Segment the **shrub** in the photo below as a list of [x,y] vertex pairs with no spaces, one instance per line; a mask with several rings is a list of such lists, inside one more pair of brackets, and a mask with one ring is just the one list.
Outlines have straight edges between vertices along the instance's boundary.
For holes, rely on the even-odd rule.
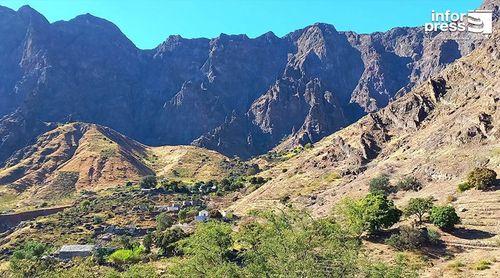
[[146,253],[150,253],[153,241],[152,236],[151,234],[147,234],[143,239],[143,244]]
[[413,250],[418,249],[427,242],[427,237],[425,231],[420,229],[415,228],[408,226],[401,226],[398,234],[394,234],[384,242],[396,249],[401,251],[406,250]]
[[398,190],[409,191],[409,190],[418,191],[421,189],[422,189],[422,185],[420,181],[418,181],[415,177],[411,176],[407,176],[402,179],[397,183],[396,187]]
[[139,262],[141,260],[141,256],[144,251],[144,247],[140,246],[132,249],[133,250],[127,249],[121,249],[117,250],[111,254],[108,258],[108,261],[115,264],[119,265],[135,263]]
[[431,209],[430,214],[430,219],[433,224],[442,229],[450,229],[454,227],[454,225],[459,223],[460,219],[456,213],[455,209],[451,206],[436,206]]
[[156,273],[156,269],[153,266],[141,264],[137,264],[129,267],[125,272],[121,273],[122,274],[118,277],[125,278],[155,278],[160,276]]
[[156,176],[152,175],[147,176],[143,177],[139,184],[141,188],[147,189],[151,189],[156,187],[157,183],[157,179]]
[[254,184],[259,185],[263,184],[267,181],[262,177],[251,177],[249,181],[250,183],[256,185]]
[[346,199],[342,201],[337,210],[339,217],[343,224],[347,226],[349,231],[352,231],[355,235],[360,236],[364,232],[371,234],[380,230],[383,228],[387,228],[398,222],[402,214],[400,210],[396,208],[392,200],[389,200],[386,195],[370,193],[360,200],[354,200]]
[[103,217],[98,215],[94,215],[93,218],[93,223],[96,224],[100,224],[104,222],[104,221]]
[[246,175],[249,176],[255,175],[256,174],[260,172],[260,169],[258,165],[256,164],[251,164],[246,171]]
[[458,185],[458,191],[460,192],[464,192],[473,188],[474,188],[474,185],[471,184],[467,182],[463,182]]
[[16,277],[36,277],[49,268],[49,264],[45,261],[41,259],[43,255],[47,254],[49,251],[49,246],[43,243],[38,242],[34,241],[29,241],[16,250],[13,254],[10,259],[10,269]]
[[156,218],[157,226],[157,230],[161,232],[172,226],[174,223],[173,219],[166,213],[165,212],[161,212]]
[[427,237],[430,244],[434,245],[438,245],[441,241],[441,237],[438,231],[434,229],[430,228],[427,228]]
[[433,201],[431,197],[427,198],[411,198],[407,206],[404,210],[404,214],[408,217],[413,215],[417,216],[418,220],[418,224],[421,224],[423,220],[424,215],[430,211],[433,205]]
[[490,261],[486,260],[480,260],[474,264],[473,269],[481,271],[484,270],[489,269],[492,263]]
[[370,180],[369,185],[369,189],[370,193],[373,193],[378,194],[376,193],[389,194],[393,192],[394,192],[394,188],[391,187],[389,179],[389,176],[383,174]]
[[479,190],[485,190],[491,187],[495,186],[496,180],[496,176],[497,176],[496,172],[490,169],[486,168],[475,168],[474,170],[469,173],[467,177],[467,181],[470,185],[475,187]]

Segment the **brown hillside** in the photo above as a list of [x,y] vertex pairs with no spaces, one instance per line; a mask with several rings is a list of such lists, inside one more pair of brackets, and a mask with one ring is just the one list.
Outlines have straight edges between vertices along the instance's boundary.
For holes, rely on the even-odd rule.
[[[9,200],[12,204],[2,206],[2,209],[11,208],[13,204],[18,203],[18,207],[40,203],[49,200],[57,203],[59,199],[71,199],[71,194],[82,189],[89,190],[98,190],[104,188],[123,185],[128,181],[137,181],[143,176],[155,174],[159,176],[189,180],[204,180],[221,178],[227,175],[226,157],[215,152],[191,146],[159,147],[149,147],[132,140],[109,128],[93,124],[79,123],[71,123],[56,128],[38,137],[33,144],[17,152],[8,161],[5,167],[0,172],[0,193],[0,199]],[[15,200],[21,200],[20,204]]]

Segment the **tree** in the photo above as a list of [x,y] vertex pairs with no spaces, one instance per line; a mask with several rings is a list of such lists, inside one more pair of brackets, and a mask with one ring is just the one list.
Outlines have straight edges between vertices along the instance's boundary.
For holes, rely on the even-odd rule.
[[431,209],[430,214],[430,219],[433,224],[440,228],[445,230],[447,229],[451,229],[455,226],[454,225],[459,223],[460,219],[456,213],[455,209],[451,206],[436,206]]
[[143,239],[143,244],[146,253],[150,253],[151,252],[151,248],[153,243],[152,235],[148,233]]
[[385,241],[387,244],[400,251],[407,250],[414,250],[419,248],[427,242],[426,230],[423,230],[408,226],[403,226],[399,228],[399,233],[393,235]]
[[370,193],[378,193],[389,194],[393,192],[395,190],[390,186],[389,176],[384,174],[382,174],[370,180],[369,185],[369,189]]
[[161,232],[172,226],[174,223],[173,219],[167,213],[163,212],[156,217],[157,229],[157,231]]
[[430,211],[433,205],[433,201],[431,196],[427,198],[411,198],[407,206],[404,210],[404,214],[406,217],[410,217],[414,215],[417,216],[418,220],[417,224],[422,224],[424,215]]
[[397,183],[396,188],[399,190],[409,191],[407,190],[419,191],[421,188],[422,190],[422,185],[420,181],[414,177],[412,176],[406,176]]
[[497,175],[495,171],[487,168],[476,168],[468,174],[467,178],[467,182],[471,185],[475,187],[479,190],[485,190],[491,187],[495,186],[496,181],[496,177]]
[[363,198],[358,200],[346,199],[341,202],[337,209],[337,216],[343,224],[349,228],[355,235],[360,236],[363,232],[367,232],[369,234],[379,231],[383,228],[387,228],[398,222],[402,214],[400,210],[396,208],[392,200],[389,200],[386,195],[369,193]]
[[156,245],[160,250],[160,254],[166,256],[172,256],[180,253],[175,243],[187,236],[180,228],[173,228],[175,229],[170,229],[163,232],[157,232],[156,237]]
[[145,176],[140,182],[140,187],[146,189],[150,189],[155,188],[157,184],[157,180],[156,176],[152,175],[148,175],[150,176]]
[[243,224],[238,231],[234,231],[229,224],[214,221],[198,225],[193,235],[181,241],[181,245],[185,255],[185,260],[175,265],[172,269],[174,276],[183,277],[339,277],[354,276],[357,270],[356,264],[360,248],[360,240],[349,238],[331,218],[316,220],[304,212],[287,209],[280,212],[260,212],[252,215],[258,220]]
[[180,277],[235,277],[239,270],[238,264],[231,260],[231,249],[233,242],[231,235],[233,230],[229,224],[212,221],[208,222],[198,225],[196,230],[191,236],[184,239],[179,242],[181,249],[186,254],[186,259],[182,262],[173,266],[171,269],[173,276]]

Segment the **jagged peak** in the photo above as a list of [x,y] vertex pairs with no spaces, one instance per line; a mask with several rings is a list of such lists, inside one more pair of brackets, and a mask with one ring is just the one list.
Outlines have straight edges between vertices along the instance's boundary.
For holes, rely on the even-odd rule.
[[24,19],[33,23],[33,22],[41,24],[49,24],[48,20],[40,13],[28,5],[24,5],[17,10],[17,13]]

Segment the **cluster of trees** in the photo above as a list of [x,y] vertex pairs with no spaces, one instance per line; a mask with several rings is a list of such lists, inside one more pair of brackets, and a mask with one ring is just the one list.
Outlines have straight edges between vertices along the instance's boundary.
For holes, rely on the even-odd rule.
[[391,185],[389,178],[391,178],[387,174],[382,174],[370,180],[369,185],[369,189],[371,193],[380,193],[388,195],[388,194],[395,193],[399,191],[419,191],[422,187],[422,183],[416,178],[412,176],[406,176],[402,178],[397,182],[395,186]]
[[355,232],[350,230],[352,226],[342,224],[333,216],[322,219],[314,219],[304,212],[291,209],[277,212],[257,212],[252,215],[256,220],[242,225],[236,230],[227,223],[212,221],[200,224],[192,235],[178,242],[178,246],[184,255],[184,259],[174,264],[169,273],[176,277],[359,277],[416,277],[417,273],[408,260],[397,260],[394,265],[371,262],[364,257],[361,247],[361,241],[358,237],[354,236]]
[[[185,194],[206,194],[215,193],[218,195],[222,195],[226,193],[236,191],[244,187],[247,180],[242,177],[237,177],[225,178],[219,181],[215,180],[206,181],[199,181],[193,184],[189,184],[176,180],[158,180],[156,176],[146,176],[139,182],[140,188],[149,189],[161,188],[169,192]],[[254,176],[248,179],[248,182],[253,185],[261,185],[267,181],[263,178]]]
[[337,208],[337,214],[341,220],[351,226],[349,230],[355,233],[354,235],[360,237],[364,235],[371,236],[382,230],[390,227],[399,222],[402,216],[415,220],[413,226],[408,226],[404,225],[399,227],[399,231],[386,240],[387,243],[399,250],[406,250],[417,249],[426,244],[439,244],[439,233],[435,230],[429,229],[421,224],[428,222],[443,230],[451,230],[460,220],[454,208],[450,205],[440,206],[435,206],[433,198],[412,198],[402,210],[398,209],[388,197],[392,193],[398,190],[420,190],[422,186],[420,182],[413,177],[405,177],[398,182],[396,186],[391,186],[388,175],[381,175],[369,181],[370,193],[363,198],[357,200],[349,199],[344,199]]

